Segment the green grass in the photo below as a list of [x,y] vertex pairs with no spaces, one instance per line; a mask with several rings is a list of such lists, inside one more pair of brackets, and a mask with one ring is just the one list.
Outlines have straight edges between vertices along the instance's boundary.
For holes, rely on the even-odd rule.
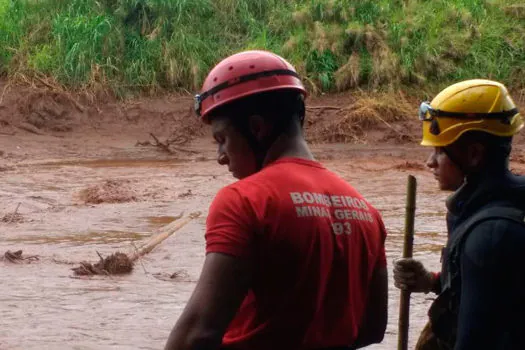
[[0,0],[0,73],[9,76],[48,76],[70,89],[86,90],[102,88],[122,96],[134,93],[180,90],[194,92],[198,90],[208,70],[225,56],[244,49],[267,49],[282,55],[294,64],[313,90],[327,92],[352,88],[379,89],[444,85],[456,80],[485,77],[499,80],[513,87],[523,88],[525,60],[525,9],[510,12],[509,6],[519,5],[523,0],[410,0],[220,0]]

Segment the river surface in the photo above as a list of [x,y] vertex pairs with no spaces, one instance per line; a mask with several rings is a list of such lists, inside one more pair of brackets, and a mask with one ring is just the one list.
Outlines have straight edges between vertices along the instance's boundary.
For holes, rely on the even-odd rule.
[[[183,309],[197,281],[204,257],[204,225],[209,203],[220,188],[232,181],[230,175],[212,160],[185,162],[165,160],[95,160],[62,161],[6,167],[0,173],[0,214],[17,211],[17,220],[0,222],[0,252],[22,250],[26,256],[37,255],[40,260],[25,264],[14,264],[0,261],[0,349],[162,349],[170,330]],[[416,232],[414,254],[433,270],[438,269],[440,250],[445,241],[444,201],[447,194],[439,191],[430,173],[424,169],[403,169],[382,160],[363,162],[350,159],[342,161],[326,160],[324,164],[352,183],[382,214],[388,230],[387,253],[390,274],[389,321],[385,341],[368,349],[396,349],[399,293],[393,286],[391,272],[392,260],[402,253],[407,175],[414,174],[418,181]],[[124,276],[77,278],[70,269],[82,261],[97,262],[97,253],[108,255],[118,250],[130,252],[181,213],[185,215],[200,210],[203,215],[189,223],[137,263],[132,274]],[[132,202],[89,204],[84,203],[81,193],[94,184],[103,184],[108,178],[122,185],[120,189],[135,198]],[[409,348],[413,348],[419,333],[426,321],[426,312],[432,299],[430,295],[412,295]]]

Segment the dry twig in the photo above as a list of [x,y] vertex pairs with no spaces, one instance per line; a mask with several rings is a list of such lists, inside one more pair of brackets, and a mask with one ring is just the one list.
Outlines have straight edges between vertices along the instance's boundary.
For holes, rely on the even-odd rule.
[[145,141],[143,142],[137,141],[136,145],[141,146],[147,146],[149,145],[160,148],[161,150],[170,154],[173,154],[173,151],[185,152],[195,154],[199,153],[199,152],[192,150],[182,148],[173,146],[173,144],[180,145],[185,144],[188,140],[188,138],[184,136],[180,136],[172,138],[167,139],[165,142],[161,142],[152,132],[150,135],[154,140],[154,144],[149,141]]

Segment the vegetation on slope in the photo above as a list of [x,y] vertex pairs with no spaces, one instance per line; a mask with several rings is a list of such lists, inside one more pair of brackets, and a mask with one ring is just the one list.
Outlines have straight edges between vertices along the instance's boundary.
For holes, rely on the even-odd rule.
[[182,89],[193,92],[198,89],[208,69],[228,54],[245,49],[268,49],[284,56],[298,68],[312,92],[331,92],[357,88],[380,90],[405,86],[413,87],[445,84],[459,79],[483,77],[498,79],[517,89],[525,89],[525,6],[518,0],[281,0],[0,0],[0,72],[14,79],[26,77],[48,77],[67,88],[83,90],[109,90],[121,97],[133,92],[154,93],[160,90]]

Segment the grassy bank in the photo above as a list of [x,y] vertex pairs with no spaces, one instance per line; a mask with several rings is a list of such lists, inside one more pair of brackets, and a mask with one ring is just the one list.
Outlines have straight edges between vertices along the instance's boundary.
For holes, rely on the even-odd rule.
[[68,88],[93,90],[108,89],[122,97],[134,92],[154,93],[160,90],[184,89],[193,92],[199,87],[208,69],[224,56],[242,49],[254,48],[269,49],[289,59],[303,75],[311,91],[333,92],[356,88],[371,89],[385,89],[402,86],[416,87],[438,85],[465,78],[486,77],[501,80],[515,88],[525,88],[525,7],[522,0],[439,0],[434,1],[416,0],[297,0],[69,0],[0,0],[0,71],[11,77],[47,76]]

